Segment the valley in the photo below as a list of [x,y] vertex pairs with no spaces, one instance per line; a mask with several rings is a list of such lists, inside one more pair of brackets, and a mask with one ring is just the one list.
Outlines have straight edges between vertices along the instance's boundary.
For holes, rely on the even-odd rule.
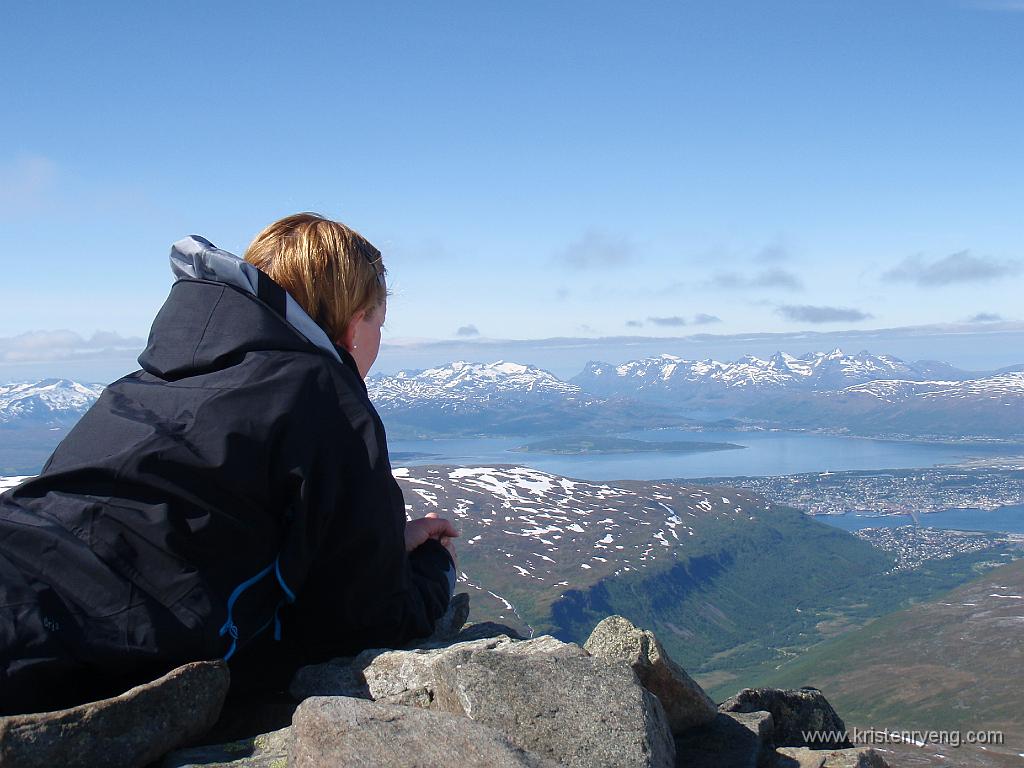
[[617,612],[657,631],[670,652],[716,696],[723,698],[756,676],[831,636],[958,585],[1024,553],[1024,541],[992,537],[975,546],[918,559],[911,567],[901,567],[899,554],[742,490],[685,483],[628,481],[606,483],[574,480],[516,466],[459,467],[427,466],[396,469],[412,516],[447,510],[461,530],[459,578],[474,594],[474,618],[504,621],[528,632],[549,632],[566,639],[583,639],[602,616]]
[[833,704],[845,714],[848,726],[956,730],[1000,730],[1006,735],[1004,745],[936,745],[888,747],[905,765],[1018,766],[1024,753],[1024,723],[1020,711],[1020,692],[1024,682],[1024,558],[989,572],[952,591],[884,617],[820,645],[758,677],[757,684],[777,686],[813,685],[821,689]]

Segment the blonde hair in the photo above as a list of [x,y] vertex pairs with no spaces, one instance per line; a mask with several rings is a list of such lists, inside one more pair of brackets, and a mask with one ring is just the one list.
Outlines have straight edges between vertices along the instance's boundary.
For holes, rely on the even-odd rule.
[[295,300],[336,342],[341,339],[354,315],[362,309],[370,314],[386,300],[385,270],[380,252],[361,235],[342,223],[330,220],[318,214],[305,212],[285,217],[271,224],[256,236],[245,252],[244,259],[265,273],[292,296]]

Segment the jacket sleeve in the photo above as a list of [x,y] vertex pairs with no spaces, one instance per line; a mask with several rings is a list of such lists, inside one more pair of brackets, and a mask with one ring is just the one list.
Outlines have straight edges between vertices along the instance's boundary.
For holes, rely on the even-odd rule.
[[[309,660],[356,653],[366,648],[399,646],[415,638],[428,636],[450,601],[455,573],[450,556],[437,541],[429,541],[409,554],[405,550],[405,506],[401,490],[391,473],[381,428],[377,436],[381,454],[371,463],[365,441],[358,431],[345,422],[325,436],[321,424],[318,430],[325,441],[311,454],[308,441],[301,451],[305,458],[293,485],[294,508],[282,555],[283,577],[294,574],[294,602],[284,614],[283,630]],[[380,428],[374,414],[372,426]]]
[[290,641],[299,643],[303,656],[310,660],[357,653],[366,648],[397,647],[414,639],[430,635],[435,621],[444,613],[450,600],[455,576],[453,564],[447,552],[438,542],[430,540],[409,554],[404,550],[404,519],[397,525],[382,518],[394,516],[388,504],[369,504],[357,510],[339,510],[325,537],[309,575],[299,590],[285,630],[297,633]]

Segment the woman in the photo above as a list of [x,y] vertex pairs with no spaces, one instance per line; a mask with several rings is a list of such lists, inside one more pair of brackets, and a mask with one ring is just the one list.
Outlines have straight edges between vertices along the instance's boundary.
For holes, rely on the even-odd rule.
[[434,516],[406,523],[403,496],[391,473],[384,430],[362,383],[377,355],[386,309],[385,271],[378,251],[352,229],[314,214],[296,214],[272,224],[255,238],[242,260],[193,235],[173,245],[170,259],[176,281],[152,328],[139,370],[111,384],[55,451],[40,475],[0,497],[0,715],[61,707],[116,693],[190,660],[224,658],[231,664],[233,688],[282,685],[297,665],[426,636],[449,602],[454,582],[453,526]]

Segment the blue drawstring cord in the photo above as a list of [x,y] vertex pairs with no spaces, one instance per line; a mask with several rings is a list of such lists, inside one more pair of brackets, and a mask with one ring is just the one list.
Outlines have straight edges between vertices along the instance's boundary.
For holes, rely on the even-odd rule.
[[274,612],[274,637],[275,641],[280,641],[281,637],[281,624],[279,612],[285,603],[295,603],[296,597],[292,590],[288,587],[281,573],[279,562],[280,556],[275,561],[275,572],[278,582],[285,594],[285,599],[281,600],[277,605]]
[[229,597],[227,605],[227,619],[219,632],[219,636],[231,635],[232,643],[223,659],[227,661],[232,657],[237,648],[239,637],[239,630],[233,619],[233,609],[236,602],[243,592],[269,574],[273,570],[279,585],[284,593],[285,598],[278,602],[272,618],[251,636],[255,637],[274,624],[274,639],[278,642],[281,638],[281,623],[279,613],[280,609],[287,603],[294,603],[296,599],[294,592],[289,588],[282,575],[278,557],[274,562],[249,579],[238,585]]
[[229,597],[227,605],[227,619],[219,632],[220,637],[229,634],[232,638],[232,643],[226,655],[223,657],[225,661],[229,660],[236,650],[239,637],[239,631],[233,620],[233,609],[236,602],[244,591],[270,573],[272,569],[276,567],[276,561],[269,565],[254,576],[238,585]]

